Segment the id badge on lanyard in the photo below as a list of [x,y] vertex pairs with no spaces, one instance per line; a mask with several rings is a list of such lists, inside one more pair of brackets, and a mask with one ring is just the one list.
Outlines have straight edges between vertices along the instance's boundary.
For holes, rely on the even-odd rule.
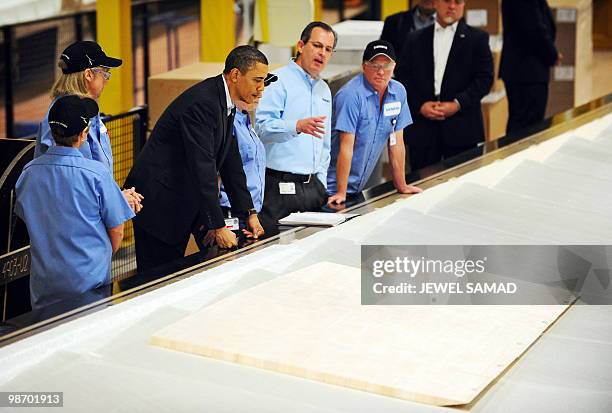
[[397,122],[397,120],[398,119],[394,118],[391,120],[392,126],[392,130],[389,136],[389,145],[392,146],[396,145],[397,143],[397,139],[395,131],[395,126]]
[[237,217],[233,217],[231,216],[231,212],[229,212],[228,216],[229,217],[225,219],[225,227],[230,230],[235,231],[239,229],[239,220]]

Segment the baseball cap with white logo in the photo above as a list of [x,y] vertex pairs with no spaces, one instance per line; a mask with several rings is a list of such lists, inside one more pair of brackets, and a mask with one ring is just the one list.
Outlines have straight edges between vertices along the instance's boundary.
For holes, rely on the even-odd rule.
[[66,48],[61,54],[60,59],[65,63],[65,67],[62,68],[62,72],[65,74],[80,72],[88,68],[101,67],[119,67],[123,60],[107,56],[100,45],[93,41],[77,41]]
[[99,108],[95,100],[85,97],[80,97],[76,95],[66,95],[56,100],[49,111],[48,120],[50,127],[60,131],[62,135],[67,137],[78,135],[86,128],[89,123],[90,119],[94,117],[98,114]]
[[380,55],[383,55],[395,62],[396,60],[396,55],[392,44],[383,40],[376,40],[369,43],[366,47],[364,51],[363,57],[363,61],[369,61]]

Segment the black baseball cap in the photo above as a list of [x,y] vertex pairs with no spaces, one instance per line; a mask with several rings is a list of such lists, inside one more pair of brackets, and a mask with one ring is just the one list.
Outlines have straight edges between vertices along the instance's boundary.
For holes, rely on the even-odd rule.
[[265,80],[264,78],[264,86],[268,86],[272,83],[277,81],[278,80],[278,76],[273,73],[268,73],[266,76]]
[[89,124],[89,120],[97,115],[99,110],[97,103],[92,98],[82,97],[75,95],[67,95],[56,100],[49,111],[48,120],[50,126],[54,129],[59,129],[62,135],[68,137],[80,134]]
[[105,54],[100,45],[93,41],[77,41],[66,48],[59,58],[66,64],[66,68],[61,70],[65,74],[80,72],[86,69],[100,66],[107,67],[117,67],[122,64],[122,60],[110,57]]
[[363,61],[369,61],[378,56],[383,55],[396,62],[396,55],[392,44],[386,41],[382,40],[376,40],[369,43],[366,47],[364,51],[363,57]]

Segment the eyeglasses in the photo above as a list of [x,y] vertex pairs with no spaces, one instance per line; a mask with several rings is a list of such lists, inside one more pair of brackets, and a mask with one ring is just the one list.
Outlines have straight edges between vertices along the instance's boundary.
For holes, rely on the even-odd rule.
[[323,45],[323,44],[319,42],[315,42],[309,41],[308,43],[312,44],[313,47],[318,51],[323,51],[323,50],[328,54],[332,54],[334,50],[332,47]]
[[372,63],[368,61],[364,64],[377,72],[381,70],[386,71],[392,70],[394,68],[395,64],[394,62],[390,62],[385,64],[378,64]]
[[111,76],[111,72],[103,69],[95,68],[91,70],[95,72],[95,73],[99,73],[102,74],[102,75],[106,81],[110,80]]

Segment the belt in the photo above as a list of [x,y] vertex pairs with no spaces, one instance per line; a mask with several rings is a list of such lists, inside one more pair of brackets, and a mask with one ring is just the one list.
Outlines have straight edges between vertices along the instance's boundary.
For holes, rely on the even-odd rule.
[[287,172],[279,171],[268,168],[266,168],[266,173],[282,181],[286,181],[298,183],[302,183],[306,184],[309,183],[314,176],[314,174],[296,174]]

